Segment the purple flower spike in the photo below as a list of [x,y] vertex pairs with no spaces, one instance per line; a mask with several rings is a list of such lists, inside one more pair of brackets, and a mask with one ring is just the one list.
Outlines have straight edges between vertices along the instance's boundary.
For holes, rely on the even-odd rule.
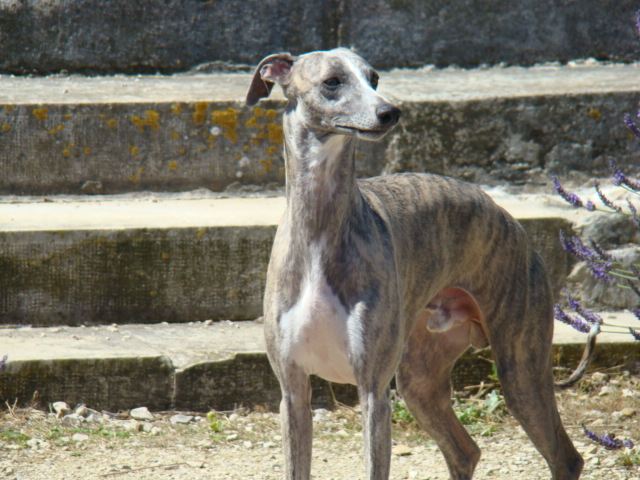
[[636,319],[640,321],[640,307],[635,307],[631,309],[632,312],[636,318]]
[[603,322],[602,318],[596,314],[585,308],[581,305],[579,301],[571,296],[567,290],[566,295],[570,308],[571,308],[588,322],[592,324],[602,324]]
[[[633,443],[629,441],[622,441],[616,438],[615,439],[615,434],[609,434],[597,435],[594,431],[588,430],[582,423],[582,427],[586,436],[590,439],[602,446],[606,449],[611,450],[621,449],[625,447],[629,448],[633,448]],[[630,444],[632,446],[627,446]]]
[[602,191],[600,190],[598,181],[594,179],[594,187],[601,201],[608,207],[617,212],[619,212],[623,209],[619,206],[614,203],[604,195]]
[[581,199],[577,195],[573,193],[567,192],[564,188],[560,183],[556,175],[552,175],[553,184],[555,189],[559,196],[569,203],[575,207],[583,207],[583,203]]
[[626,113],[623,117],[623,121],[632,132],[634,136],[639,137],[640,137],[640,127],[632,120],[630,115]]
[[9,356],[5,355],[4,356],[0,361],[0,371],[4,368],[8,359],[8,357]]
[[632,215],[632,219],[634,224],[639,228],[640,228],[640,218],[638,215],[637,209],[633,203],[628,199],[627,200],[627,204],[628,202],[629,209]]
[[557,320],[570,326],[576,330],[582,333],[589,333],[591,329],[589,325],[576,316],[571,316],[565,313],[560,306],[556,303],[554,310],[554,316]]
[[637,192],[640,191],[640,182],[629,178],[621,171],[617,165],[613,160],[609,160],[609,167],[612,173],[611,182],[616,186],[624,185],[628,187],[632,190]]
[[608,273],[613,267],[611,263],[601,263],[587,262],[592,274],[597,280],[602,282],[608,285],[612,285],[615,283],[613,277]]
[[596,253],[601,260],[605,261],[619,261],[619,260],[615,258],[601,247],[591,238],[590,239],[590,244],[592,248]]
[[629,328],[629,331],[636,341],[640,341],[640,330],[636,330],[631,328]]

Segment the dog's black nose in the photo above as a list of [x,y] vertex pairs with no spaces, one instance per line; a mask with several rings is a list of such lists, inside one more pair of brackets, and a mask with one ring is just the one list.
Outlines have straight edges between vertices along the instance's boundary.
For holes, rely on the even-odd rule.
[[387,126],[391,126],[395,125],[398,121],[401,114],[401,110],[394,105],[390,104],[383,104],[377,109],[376,113],[380,124]]

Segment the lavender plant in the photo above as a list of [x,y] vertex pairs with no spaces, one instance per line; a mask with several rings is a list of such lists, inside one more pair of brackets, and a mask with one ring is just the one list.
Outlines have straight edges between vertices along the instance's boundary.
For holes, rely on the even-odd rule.
[[[640,268],[631,262],[626,262],[612,255],[590,238],[587,245],[578,236],[570,236],[561,231],[560,238],[563,249],[586,264],[594,278],[608,286],[615,286],[633,291],[638,298],[639,305],[630,310],[640,322]],[[619,333],[627,331],[636,341],[640,341],[640,330],[604,322],[601,316],[586,308],[567,291],[566,296],[568,306],[575,314],[567,314],[559,304],[555,305],[554,313],[556,320],[569,325],[581,332],[596,335],[603,331]],[[628,216],[639,229],[640,221],[636,205],[630,198],[626,198],[626,205],[622,206],[608,198],[603,192],[598,181],[594,179],[594,188],[601,206],[590,200],[584,200],[574,193],[566,190],[555,175],[552,177],[554,187],[559,196],[576,208],[583,208],[590,212],[598,211],[616,215]],[[623,189],[631,196],[640,195],[640,181],[629,178],[614,161],[610,161],[611,181],[614,186]],[[635,445],[629,440],[622,440],[615,438],[615,434],[608,433],[600,435],[582,425],[584,432],[587,437],[610,451],[625,448],[633,449]],[[622,119],[635,137],[640,138],[640,128],[631,115],[627,114]],[[637,25],[640,33],[640,13]],[[640,120],[640,110],[635,117]]]
[[[606,285],[629,289],[637,295],[639,305],[631,309],[636,319],[640,320],[640,268],[631,262],[625,262],[606,251],[591,238],[587,246],[579,237],[567,235],[561,231],[560,238],[563,249],[586,263],[595,278]],[[560,183],[556,176],[552,177],[554,187],[559,196],[576,208],[583,208],[590,212],[598,211],[616,215],[624,215],[629,217],[640,230],[640,219],[637,208],[631,198],[640,195],[640,181],[629,178],[612,159],[609,163],[612,185],[629,193],[624,207],[608,198],[603,192],[597,180],[594,180],[594,188],[602,207],[590,200],[585,201],[574,193],[567,191]],[[556,319],[571,326],[580,332],[589,333],[593,340],[602,331],[602,327],[618,333],[628,328],[628,332],[636,341],[640,341],[640,330],[604,322],[601,317],[583,306],[566,291],[568,307],[576,314],[567,314],[558,303],[555,307],[554,314]],[[634,449],[633,443],[629,440],[616,439],[614,434],[607,433],[600,435],[582,425],[583,431],[588,438],[609,450],[615,450],[625,448]],[[640,109],[634,118],[628,113],[623,116],[623,121],[635,138],[640,139],[640,128],[637,123],[640,116]],[[640,10],[636,14],[636,29],[640,37]]]

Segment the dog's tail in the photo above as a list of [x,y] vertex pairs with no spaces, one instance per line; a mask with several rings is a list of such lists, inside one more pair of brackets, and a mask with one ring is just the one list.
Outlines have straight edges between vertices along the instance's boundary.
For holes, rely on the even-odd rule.
[[591,361],[595,349],[597,336],[600,332],[600,323],[596,323],[591,326],[585,347],[580,362],[576,368],[568,378],[555,382],[556,388],[563,389],[569,388],[579,381],[584,375]]

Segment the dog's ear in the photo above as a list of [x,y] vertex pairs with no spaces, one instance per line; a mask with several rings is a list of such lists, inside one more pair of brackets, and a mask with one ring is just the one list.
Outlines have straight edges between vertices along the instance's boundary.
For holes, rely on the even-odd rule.
[[275,83],[279,83],[281,85],[285,85],[289,83],[290,71],[296,59],[297,58],[288,53],[279,53],[267,57],[262,60],[256,69],[246,97],[246,105],[253,106],[262,98],[268,97]]

